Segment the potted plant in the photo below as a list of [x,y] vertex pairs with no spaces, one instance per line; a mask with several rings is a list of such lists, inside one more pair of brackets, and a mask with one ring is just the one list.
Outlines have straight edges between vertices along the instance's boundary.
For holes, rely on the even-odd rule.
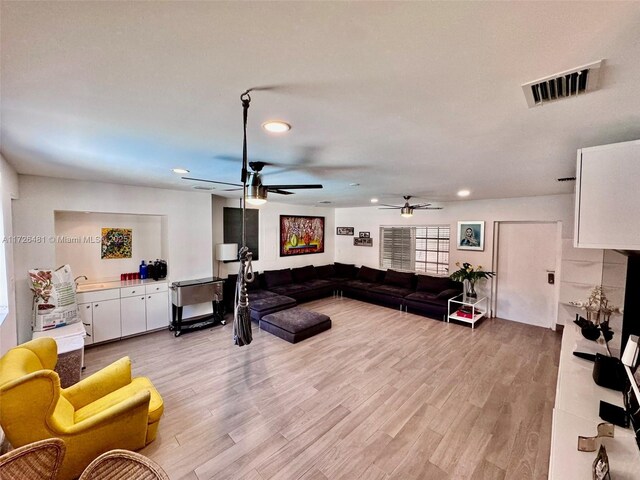
[[456,266],[461,268],[451,274],[450,278],[455,281],[463,282],[465,285],[465,296],[473,298],[477,297],[475,290],[475,282],[481,279],[495,277],[495,272],[486,271],[482,270],[481,264],[476,267],[466,261],[460,267],[460,262],[456,262]]

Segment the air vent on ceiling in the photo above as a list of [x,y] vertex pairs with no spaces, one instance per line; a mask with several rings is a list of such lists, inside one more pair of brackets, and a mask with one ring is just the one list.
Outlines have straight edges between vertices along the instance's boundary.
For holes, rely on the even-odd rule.
[[593,91],[599,89],[599,83],[600,71],[603,64],[603,60],[596,62],[563,72],[528,83],[522,85],[526,100],[530,108],[563,99]]
[[207,191],[211,191],[216,189],[212,187],[197,186],[193,186],[194,189],[198,190]]
[[322,204],[330,204],[333,202],[325,200],[324,201],[320,201],[317,203]]

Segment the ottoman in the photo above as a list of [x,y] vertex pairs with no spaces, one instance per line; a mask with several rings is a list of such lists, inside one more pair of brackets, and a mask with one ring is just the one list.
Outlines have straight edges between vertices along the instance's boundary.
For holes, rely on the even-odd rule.
[[331,328],[331,320],[328,316],[299,307],[295,307],[265,315],[261,319],[259,324],[261,329],[270,333],[291,343],[295,343],[311,337],[321,332]]
[[259,299],[258,300],[249,302],[250,316],[253,321],[259,322],[264,315],[270,314],[285,309],[293,307],[296,305],[296,300],[289,297],[279,295],[275,295]]

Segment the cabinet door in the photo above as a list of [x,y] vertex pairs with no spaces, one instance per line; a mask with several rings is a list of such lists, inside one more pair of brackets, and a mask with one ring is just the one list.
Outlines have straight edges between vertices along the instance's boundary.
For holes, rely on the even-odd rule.
[[146,331],[146,320],[145,295],[138,295],[125,298],[121,298],[120,302],[121,322],[121,326],[122,336],[132,335]]
[[93,303],[93,341],[97,343],[121,337],[120,299],[112,299]]
[[85,329],[87,334],[84,338],[85,345],[90,345],[94,343],[93,336],[92,303],[85,303],[83,304],[78,304],[80,321],[81,321]]
[[146,304],[146,320],[147,330],[152,330],[162,328],[167,328],[169,323],[169,305],[168,294],[164,292],[147,295]]

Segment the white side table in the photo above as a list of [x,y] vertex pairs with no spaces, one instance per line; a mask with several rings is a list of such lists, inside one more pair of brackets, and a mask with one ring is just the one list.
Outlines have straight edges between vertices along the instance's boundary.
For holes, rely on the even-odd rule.
[[485,316],[488,310],[488,300],[486,296],[474,298],[465,296],[464,293],[448,299],[448,309],[447,322],[453,319],[454,320],[470,323],[473,330],[474,329],[475,323],[484,316]]

